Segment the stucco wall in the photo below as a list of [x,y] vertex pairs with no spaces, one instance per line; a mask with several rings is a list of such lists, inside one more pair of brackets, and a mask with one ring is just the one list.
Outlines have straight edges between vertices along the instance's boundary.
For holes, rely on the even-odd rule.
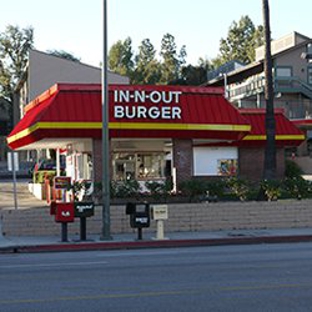
[[[96,67],[77,62],[70,61],[65,59],[34,50],[31,49],[29,59],[29,101],[33,100],[33,99],[56,83],[101,83],[101,69]],[[129,84],[129,78],[114,73],[109,71],[108,74],[108,82],[111,84]]]

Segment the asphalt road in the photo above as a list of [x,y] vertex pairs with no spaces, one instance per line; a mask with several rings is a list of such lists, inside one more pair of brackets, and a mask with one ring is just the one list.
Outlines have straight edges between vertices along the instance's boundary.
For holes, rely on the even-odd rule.
[[299,243],[293,244],[256,245],[164,249],[84,252],[0,255],[0,311],[45,311],[89,311],[133,311],[137,312],[172,311],[186,312],[197,311],[246,311],[250,312],[263,311],[312,311],[312,243]]

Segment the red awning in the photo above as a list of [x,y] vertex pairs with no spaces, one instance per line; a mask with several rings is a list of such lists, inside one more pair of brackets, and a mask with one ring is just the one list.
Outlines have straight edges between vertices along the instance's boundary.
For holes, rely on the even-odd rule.
[[[227,140],[238,140],[245,136],[250,130],[250,125],[240,114],[222,95],[222,90],[218,88],[211,88],[164,86],[147,86],[111,85],[109,89],[109,126],[111,138],[193,138]],[[102,121],[101,86],[89,84],[57,84],[29,104],[25,109],[26,113],[7,138],[9,146],[13,149],[26,147],[32,143],[48,138],[52,139],[67,138],[100,138],[102,131]]]
[[[250,122],[251,126],[251,132],[240,141],[239,144],[241,146],[255,146],[264,145],[266,141],[265,116],[265,109],[239,109],[240,113]],[[305,134],[299,129],[288,119],[285,116],[282,109],[276,109],[275,112],[276,134],[275,138],[277,146],[299,146],[305,139]]]

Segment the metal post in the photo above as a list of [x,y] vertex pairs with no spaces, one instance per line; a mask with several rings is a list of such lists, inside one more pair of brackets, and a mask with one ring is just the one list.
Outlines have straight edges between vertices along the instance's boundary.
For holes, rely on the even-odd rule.
[[57,148],[56,151],[56,175],[59,176],[61,175],[60,164],[60,148]]
[[143,238],[142,233],[142,228],[139,227],[138,230],[137,235],[138,233],[137,240],[142,240],[142,236]]
[[107,62],[107,1],[103,0],[103,51],[102,74],[102,187],[103,197],[102,220],[102,227],[101,240],[111,240],[110,231],[110,182],[109,165],[110,161],[109,144],[109,129],[108,125],[109,121],[108,97]]
[[14,153],[13,151],[9,154],[11,154],[12,170],[13,178],[13,187],[14,201],[14,205],[16,211],[18,208],[17,197],[16,180],[16,171],[15,160]]
[[81,241],[85,241],[86,239],[86,217],[80,217],[80,239]]
[[62,222],[61,225],[61,241],[63,242],[67,242],[68,240],[68,226],[67,222]]

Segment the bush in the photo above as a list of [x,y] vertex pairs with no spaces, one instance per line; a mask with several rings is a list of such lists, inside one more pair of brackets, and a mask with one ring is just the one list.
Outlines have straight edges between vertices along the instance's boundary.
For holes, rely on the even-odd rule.
[[205,184],[206,191],[209,193],[206,195],[210,196],[220,198],[224,196],[224,191],[226,184],[224,180],[218,180],[214,181],[207,181]]
[[235,195],[239,200],[244,201],[246,200],[250,189],[249,188],[248,184],[245,180],[239,179],[236,177],[231,177],[233,178],[229,178],[226,182],[227,187],[228,186],[231,192],[235,194]]
[[274,180],[264,180],[260,182],[260,188],[263,193],[263,194],[268,201],[272,201],[276,200],[280,197],[281,193],[281,185],[280,181]]
[[121,198],[133,197],[137,197],[141,188],[139,182],[135,180],[125,180],[127,181],[116,182],[115,186],[113,186],[114,190],[115,191],[113,191],[116,197]]
[[301,199],[302,198],[308,198],[311,193],[311,184],[310,182],[305,180],[300,176],[299,177],[295,177],[291,178],[289,177],[284,179],[283,183],[283,187],[288,194],[293,198]]
[[145,184],[146,187],[151,194],[154,200],[160,200],[161,196],[162,197],[166,200],[168,195],[172,189],[172,182],[171,180],[167,180],[163,182],[153,181],[147,181]]
[[206,194],[207,188],[206,183],[203,181],[196,179],[190,179],[192,180],[187,180],[180,183],[179,188],[181,190],[182,194],[188,197],[190,202],[194,201],[195,198],[203,195]]
[[285,177],[288,178],[293,178],[302,177],[300,176],[304,173],[303,172],[299,165],[293,161],[291,160],[286,160],[285,165]]

